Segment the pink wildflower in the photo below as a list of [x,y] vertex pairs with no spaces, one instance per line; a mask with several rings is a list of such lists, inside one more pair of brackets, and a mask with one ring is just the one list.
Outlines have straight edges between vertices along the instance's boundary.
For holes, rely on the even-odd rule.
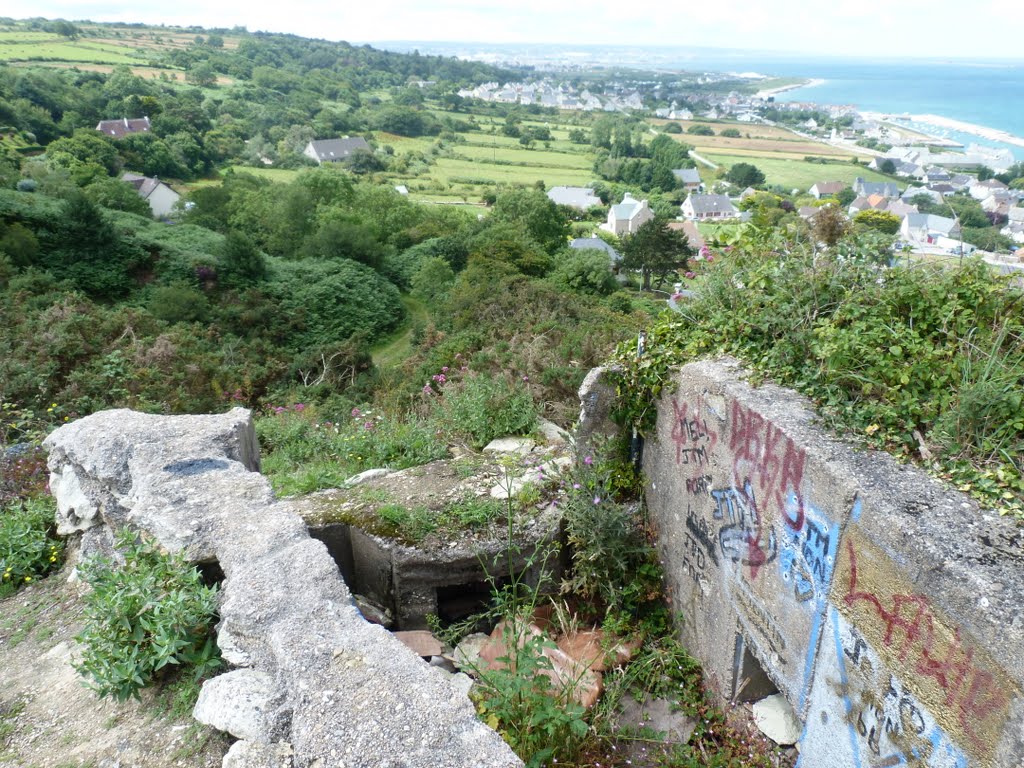
[[592,465],[593,461],[592,456],[589,455],[584,458],[584,464],[588,466]]
[[688,279],[693,279],[697,276],[696,275],[695,273],[691,271],[687,271],[684,276]]
[[351,411],[351,414],[352,418],[359,418],[362,414],[362,413],[359,408],[355,407],[353,407]]
[[304,410],[306,406],[302,403],[296,403],[293,407],[295,411],[300,412]]

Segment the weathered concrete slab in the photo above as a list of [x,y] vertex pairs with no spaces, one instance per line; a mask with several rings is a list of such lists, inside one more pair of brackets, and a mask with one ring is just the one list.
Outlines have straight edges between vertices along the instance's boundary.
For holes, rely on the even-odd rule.
[[660,402],[657,429],[645,447],[644,464],[650,483],[648,502],[659,531],[674,606],[683,613],[681,631],[685,644],[704,662],[708,680],[723,698],[742,697],[763,684],[744,685],[763,672],[787,698],[805,724],[800,764],[807,767],[841,765],[1018,766],[1024,764],[1024,600],[1024,533],[1015,524],[889,456],[855,450],[816,427],[805,399],[774,386],[749,387],[736,363],[703,361],[683,367]]
[[217,561],[223,570],[220,631],[226,659],[245,668],[207,682],[199,715],[243,737],[223,761],[234,768],[279,765],[310,766],[516,766],[522,764],[497,734],[478,721],[466,693],[432,669],[383,628],[364,622],[323,543],[310,538],[303,520],[286,505],[275,501],[267,481],[258,474],[258,450],[249,412],[239,408],[221,416],[165,417],[122,411],[101,412],[60,428],[46,439],[65,530],[83,530],[96,543],[110,539],[95,532],[126,525],[149,534],[169,549],[181,549],[196,561]]

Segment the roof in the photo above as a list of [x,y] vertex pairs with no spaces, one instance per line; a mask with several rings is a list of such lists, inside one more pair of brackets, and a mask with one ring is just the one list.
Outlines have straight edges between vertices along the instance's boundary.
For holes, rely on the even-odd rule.
[[687,238],[690,247],[696,250],[704,246],[705,242],[697,226],[693,221],[687,220],[669,222],[666,226],[670,229],[683,232]]
[[136,190],[140,197],[147,200],[161,185],[168,186],[155,177],[147,177],[142,175],[126,172],[121,175],[121,180],[131,184]]
[[556,204],[569,206],[583,210],[596,206],[603,205],[601,199],[596,196],[592,188],[565,186],[556,186],[547,191],[547,197]]
[[683,169],[676,169],[672,171],[675,177],[685,184],[699,184],[702,182],[699,172],[696,168],[685,168]]
[[336,139],[316,140],[309,142],[319,161],[339,161],[350,157],[353,152],[360,150],[371,151],[370,145],[361,137],[346,137]]
[[110,120],[102,120],[96,125],[96,130],[114,138],[121,138],[129,134],[149,132],[151,127],[149,117],[144,117],[131,119],[125,118]]
[[817,189],[820,194],[830,195],[840,192],[847,186],[845,182],[838,181],[832,182],[816,182],[810,189]]
[[728,212],[735,213],[736,209],[730,199],[726,195],[710,194],[703,195],[693,194],[688,199],[695,214],[702,214],[718,212]]
[[647,200],[637,201],[628,193],[626,193],[621,203],[612,206],[611,210],[615,220],[618,221],[631,219],[647,206]]
[[574,239],[569,242],[569,247],[578,250],[600,250],[605,252],[615,261],[621,261],[621,255],[609,244],[600,238],[595,236],[588,238],[578,238]]
[[948,234],[956,228],[956,222],[954,219],[933,214],[910,213],[905,217],[908,227],[918,229],[924,229],[930,232],[937,232],[941,234]]

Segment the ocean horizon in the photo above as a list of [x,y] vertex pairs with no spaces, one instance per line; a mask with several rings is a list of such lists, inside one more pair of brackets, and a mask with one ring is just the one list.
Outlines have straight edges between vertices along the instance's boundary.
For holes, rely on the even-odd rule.
[[[794,89],[778,95],[776,101],[810,101],[825,105],[852,105],[860,111],[913,115],[930,114],[1003,131],[1024,139],[1024,58],[961,59],[936,57],[931,59],[887,58],[858,58],[692,47],[579,45],[397,41],[373,43],[388,49],[454,56],[484,61],[612,66],[668,71],[756,73],[774,77],[794,77],[823,82],[812,86]],[[1010,149],[1018,159],[1024,160],[1024,148],[948,129],[928,126],[926,132],[968,145],[972,143]]]

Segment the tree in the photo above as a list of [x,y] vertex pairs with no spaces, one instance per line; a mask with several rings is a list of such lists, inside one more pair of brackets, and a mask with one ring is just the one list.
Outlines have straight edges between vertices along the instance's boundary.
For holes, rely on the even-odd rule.
[[764,174],[755,166],[746,162],[741,162],[733,165],[725,175],[725,180],[739,187],[755,187],[764,183],[765,179]]
[[834,196],[840,206],[844,208],[848,207],[856,198],[856,192],[850,187],[845,187]]
[[569,231],[569,224],[564,212],[541,191],[536,189],[510,189],[498,194],[491,217],[496,222],[504,222],[520,226],[530,237],[544,248],[549,254],[561,249],[565,245]]
[[221,266],[219,270],[219,280],[226,287],[241,287],[250,285],[264,279],[266,275],[266,264],[263,255],[249,238],[243,234],[231,231],[225,238],[221,253]]
[[887,211],[881,211],[869,209],[857,213],[853,219],[854,223],[876,230],[885,234],[894,235],[899,231],[901,223],[901,218]]
[[591,248],[589,249],[570,249],[559,262],[551,275],[553,282],[575,292],[596,295],[608,295],[616,290],[617,284],[611,270],[609,255],[605,250]]
[[894,161],[891,159],[885,159],[878,167],[880,172],[891,175],[895,174],[896,168]]
[[196,64],[189,69],[186,74],[186,81],[191,84],[201,87],[208,88],[213,87],[216,83],[216,71],[211,63],[207,61],[203,61]]
[[687,133],[692,135],[709,136],[714,136],[714,131],[710,126],[700,123],[695,123],[687,128]]
[[842,210],[836,206],[826,205],[819,209],[812,221],[812,233],[816,240],[830,247],[834,245],[845,236],[849,229],[849,222]]
[[682,126],[676,122],[669,122],[664,125],[663,129],[665,133],[672,134],[682,134],[683,132]]
[[685,236],[681,232],[669,228],[666,222],[654,219],[642,224],[635,233],[626,237],[623,241],[622,251],[623,257],[622,264],[624,268],[641,272],[643,290],[650,290],[652,276],[657,276],[659,284],[664,281],[667,274],[686,265],[687,259],[693,254]]
[[735,128],[727,128],[720,131],[719,135],[723,137],[734,138],[742,138],[739,130]]
[[132,185],[118,179],[110,178],[104,178],[91,183],[82,190],[85,195],[93,203],[108,209],[125,211],[147,217],[152,217],[152,211],[149,205],[138,193]]
[[445,259],[434,256],[428,256],[421,261],[419,268],[412,277],[411,286],[413,295],[435,306],[446,299],[449,290],[455,279],[455,274]]

